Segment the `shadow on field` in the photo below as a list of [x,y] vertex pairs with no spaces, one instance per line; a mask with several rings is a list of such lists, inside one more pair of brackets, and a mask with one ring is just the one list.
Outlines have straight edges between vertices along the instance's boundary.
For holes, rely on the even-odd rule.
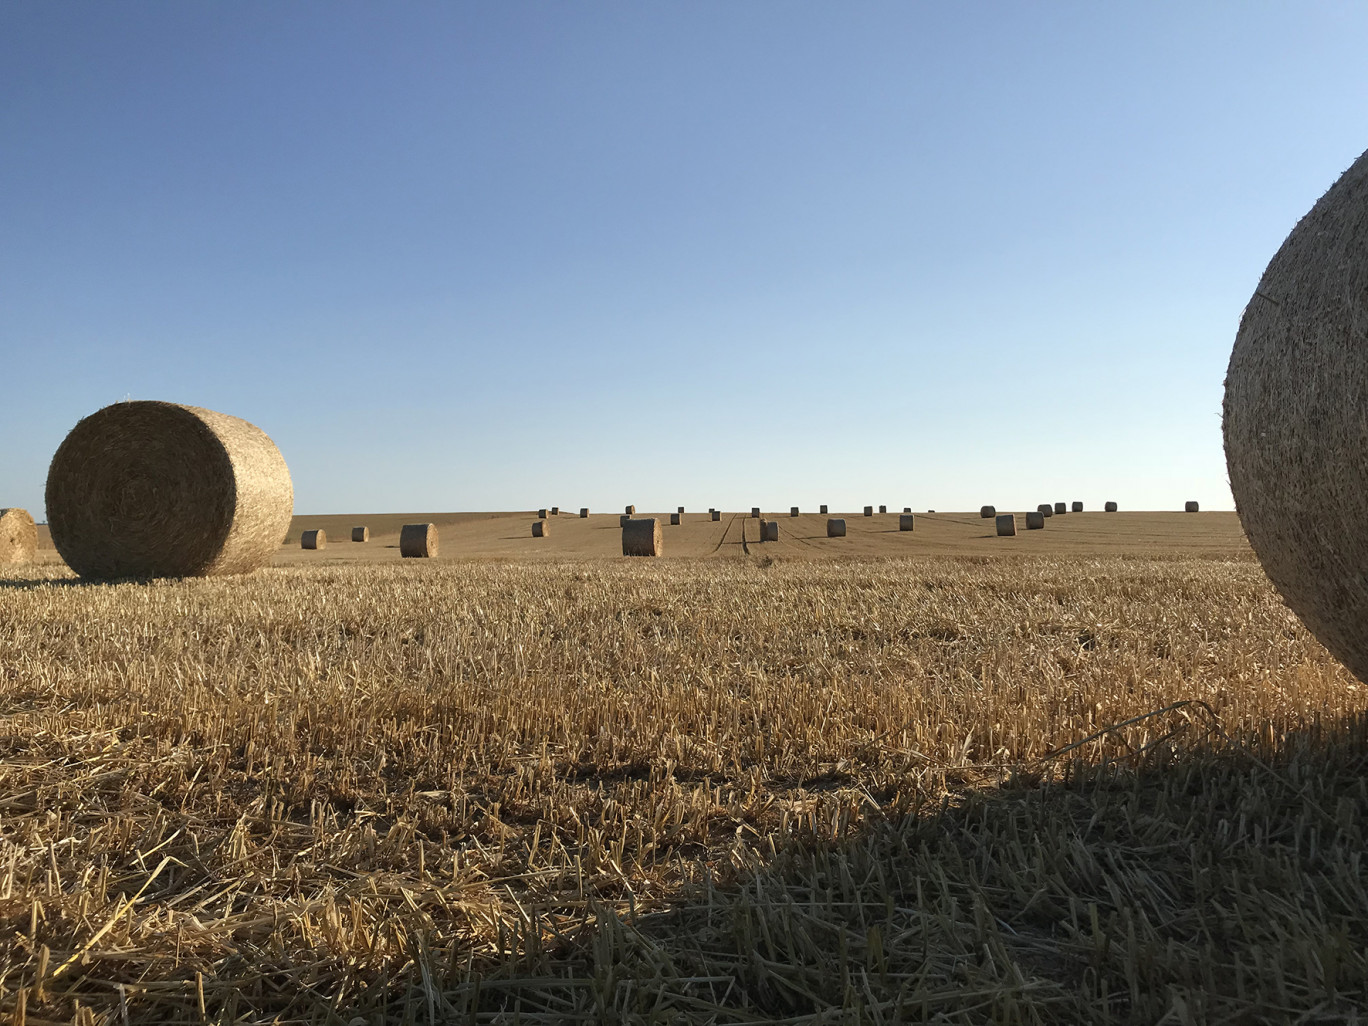
[[1024,781],[966,795],[925,815],[877,825],[839,846],[791,846],[770,865],[729,888],[707,888],[673,911],[626,920],[603,914],[590,937],[555,955],[537,953],[476,979],[442,981],[441,1014],[493,1022],[673,1022],[1216,1023],[1359,1023],[1368,1007],[1368,875],[1363,864],[1368,808],[1368,722],[1361,715],[1256,746],[1168,757],[1140,768],[1072,766],[1063,781],[1045,785]]
[[80,578],[53,578],[31,579],[0,578],[0,590],[33,590],[41,588],[96,588],[125,583],[148,583],[148,580],[129,578],[107,581],[88,580]]

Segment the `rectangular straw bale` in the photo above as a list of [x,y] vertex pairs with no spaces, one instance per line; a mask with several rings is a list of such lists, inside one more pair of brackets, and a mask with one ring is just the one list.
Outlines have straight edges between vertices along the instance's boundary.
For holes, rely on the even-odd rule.
[[625,521],[622,531],[622,550],[624,556],[647,556],[654,557],[662,554],[662,533],[660,521],[656,518],[630,518]]
[[352,528],[351,533],[351,542],[368,542],[369,538],[368,526],[357,526]]
[[899,516],[899,531],[913,531],[915,518],[913,514],[909,513],[904,513]]
[[827,520],[827,535],[829,538],[846,536],[846,523],[844,518],[832,518]]
[[1004,514],[995,516],[996,536],[1016,536],[1016,523],[1014,515],[1010,514]]

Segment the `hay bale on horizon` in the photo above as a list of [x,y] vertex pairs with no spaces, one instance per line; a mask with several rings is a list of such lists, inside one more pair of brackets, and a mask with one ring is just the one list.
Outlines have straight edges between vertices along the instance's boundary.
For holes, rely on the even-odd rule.
[[31,563],[35,558],[37,546],[37,531],[34,519],[25,509],[13,507],[0,509],[0,565],[13,565]]
[[81,420],[64,439],[52,460],[46,482],[46,505],[53,544],[68,566],[84,578],[220,576],[250,572],[268,564],[290,526],[294,496],[288,468],[277,447],[261,429],[242,419],[202,408],[156,401],[114,403]]
[[714,509],[711,512],[711,520],[715,522],[720,522],[720,510]]
[[777,521],[771,521],[761,520],[761,542],[777,542],[779,538],[779,525]]
[[623,524],[622,535],[622,551],[624,556],[642,556],[653,557],[660,556],[662,551],[662,532],[660,522],[657,518],[630,518]]
[[364,526],[356,526],[351,529],[351,542],[368,542],[369,538],[369,534],[368,527]]
[[822,504],[819,508],[819,512],[822,516],[828,514],[828,504]]
[[1044,528],[1045,513],[1041,510],[1026,513],[1026,526],[1028,530],[1036,530]]
[[887,514],[887,506],[881,504],[878,509],[879,514]]
[[1067,504],[1064,502],[1056,502],[1054,505],[1053,511],[1055,515],[1065,515],[1067,512]]
[[1194,513],[1199,511],[1199,502],[1192,500],[1190,500],[1185,503],[1185,507],[1184,511],[1188,513]]
[[795,518],[800,515],[800,511],[798,506],[794,506],[790,508],[790,517]]
[[681,525],[682,517],[681,513],[670,513],[670,524],[673,526],[677,526]]
[[999,515],[995,515],[995,521],[996,535],[1000,537],[1016,535],[1016,523],[1014,514],[1003,514]]
[[434,523],[402,525],[400,536],[400,555],[405,558],[436,558],[438,554],[438,532]]
[[981,518],[988,519],[997,516],[995,506],[991,505],[983,505],[980,510],[980,514]]
[[1037,507],[1037,511],[1044,517],[1049,517],[1053,516],[1053,505],[1046,503]]
[[1109,513],[1118,512],[1118,504],[1114,501],[1107,501],[1104,506],[1104,511]]
[[1080,501],[1073,501],[1071,505],[1071,512],[1076,513],[1080,513],[1084,511],[1084,504]]
[[308,550],[321,550],[326,548],[326,532],[322,529],[311,529],[301,532],[301,548]]
[[532,523],[532,537],[537,538],[541,538],[546,537],[549,526],[548,522],[541,520],[537,520]]
[[899,531],[913,531],[915,524],[915,518],[913,514],[909,513],[904,513],[899,515]]
[[827,520],[827,538],[846,537],[846,523],[844,518],[832,518]]
[[902,513],[907,514],[913,513],[911,507],[904,507]]
[[579,513],[579,518],[588,518],[589,514],[589,508],[580,508]]
[[682,516],[685,512],[685,506],[678,506],[676,512]]
[[761,511],[759,507],[752,507],[751,514],[751,518],[759,519],[761,515]]
[[544,519],[548,517],[549,509],[543,508],[538,510],[538,518]]
[[873,517],[873,507],[868,505],[863,508],[863,515],[866,517]]
[[629,516],[634,516],[636,512],[636,508],[635,505],[627,505],[625,508],[625,514]]
[[551,516],[558,516],[560,512],[558,505],[551,508]]

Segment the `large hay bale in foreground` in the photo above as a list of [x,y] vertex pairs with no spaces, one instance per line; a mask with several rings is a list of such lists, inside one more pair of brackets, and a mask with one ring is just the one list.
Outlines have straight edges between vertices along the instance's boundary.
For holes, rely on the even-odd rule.
[[312,529],[301,532],[301,548],[308,550],[321,550],[326,548],[326,532],[322,529]]
[[1045,513],[1041,510],[1026,513],[1026,526],[1028,530],[1036,530],[1044,528]]
[[988,519],[996,516],[995,506],[991,505],[983,505],[980,510],[980,514],[981,518]]
[[1199,511],[1199,503],[1196,501],[1190,500],[1185,503],[1185,512],[1190,513],[1194,513]]
[[401,556],[405,558],[436,558],[438,554],[438,533],[435,524],[427,523],[425,524],[409,524],[402,527],[400,537],[400,546]]
[[915,524],[915,518],[913,514],[909,513],[899,514],[899,531],[913,531]]
[[245,420],[202,408],[152,401],[133,401],[113,404],[81,420],[62,442],[52,460],[46,483],[46,506],[53,543],[64,560],[78,575],[88,578],[216,576],[249,572],[269,563],[290,525],[294,496],[288,468],[278,449],[265,433]]
[[369,534],[368,527],[364,526],[352,527],[351,534],[351,542],[368,542],[369,538]]
[[1015,516],[1011,514],[995,515],[995,524],[997,536],[1014,536],[1017,534]]
[[1114,501],[1106,501],[1104,507],[1104,511],[1109,513],[1118,512],[1118,504]]
[[660,521],[656,518],[627,519],[622,530],[622,551],[624,556],[646,556],[651,557],[660,556],[662,552],[662,531]]
[[37,532],[34,520],[27,510],[15,507],[0,509],[0,565],[9,565],[29,563],[35,559],[37,543]]
[[1268,265],[1243,314],[1227,370],[1223,425],[1229,479],[1241,523],[1252,547],[1281,596],[1324,646],[1361,679],[1368,680],[1368,542],[1363,530],[1364,509],[1368,501],[1368,419],[1364,415],[1364,397],[1368,392],[1368,155],[1362,154],[1298,223]]
[[545,521],[541,520],[533,521],[532,528],[532,536],[536,538],[547,537],[549,524]]
[[1080,513],[1084,511],[1084,505],[1082,501],[1073,501],[1071,505],[1071,512],[1076,513]]
[[846,537],[846,523],[844,518],[832,518],[827,520],[827,537],[831,538],[836,537]]

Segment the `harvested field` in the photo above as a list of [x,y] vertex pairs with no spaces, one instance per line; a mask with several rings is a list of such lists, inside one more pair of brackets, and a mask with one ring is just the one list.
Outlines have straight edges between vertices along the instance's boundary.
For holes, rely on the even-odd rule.
[[[52,1021],[158,1021],[758,1022],[905,1021],[1154,1023],[1181,1003],[1192,1021],[1345,1021],[1368,1000],[1368,904],[1355,858],[1365,845],[1366,692],[1303,630],[1246,552],[1199,559],[1173,549],[1137,556],[786,560],[779,541],[761,559],[354,562],[276,567],[251,577],[86,586],[57,566],[8,569],[0,593],[0,844],[3,980],[0,1014]],[[1173,516],[1197,530],[1212,514]]]

